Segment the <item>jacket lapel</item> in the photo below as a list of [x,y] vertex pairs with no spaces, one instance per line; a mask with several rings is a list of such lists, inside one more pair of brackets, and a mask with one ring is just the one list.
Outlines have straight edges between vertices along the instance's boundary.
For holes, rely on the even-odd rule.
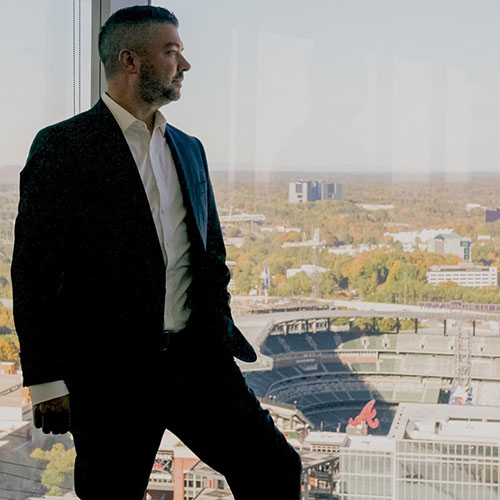
[[181,187],[186,208],[192,217],[195,223],[197,232],[206,251],[207,241],[207,223],[208,213],[207,190],[207,180],[204,171],[203,166],[189,143],[173,128],[167,125],[165,132],[165,138],[170,148],[175,165]]
[[127,203],[134,207],[137,217],[136,221],[141,221],[141,231],[148,235],[147,239],[154,247],[154,251],[164,265],[164,261],[161,248],[146,192],[136,164],[129,147],[121,130],[115,119],[103,101],[100,99],[89,112],[97,116],[95,131],[96,137],[96,146],[100,148],[101,154],[95,160],[104,166],[98,171],[101,181],[126,194],[127,198]]
[[[117,168],[108,168],[101,174],[113,176],[113,183],[117,186],[129,186],[129,193],[135,193],[130,201],[135,204],[148,227],[148,232],[155,236],[158,244],[157,249],[161,255],[161,249],[144,186],[136,165],[127,143],[115,119],[101,98],[90,111],[91,114],[97,114],[99,118],[95,132],[100,139],[99,144],[102,148],[102,158],[107,158],[107,164]],[[196,230],[194,235],[199,237],[204,249],[206,249],[208,208],[207,195],[207,181],[201,161],[187,140],[174,128],[167,124],[165,131],[165,138],[172,154],[182,192],[185,205],[189,215],[187,220],[193,220]]]

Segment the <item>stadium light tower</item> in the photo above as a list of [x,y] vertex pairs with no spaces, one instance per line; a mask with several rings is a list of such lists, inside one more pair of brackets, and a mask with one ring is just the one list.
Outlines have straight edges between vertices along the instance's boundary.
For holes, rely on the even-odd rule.
[[472,395],[471,374],[472,369],[471,356],[471,333],[470,328],[465,328],[462,321],[461,313],[456,313],[453,318],[457,320],[457,325],[458,329],[456,339],[454,356],[455,360],[454,377],[452,386],[452,390],[450,394],[450,404],[471,404]]

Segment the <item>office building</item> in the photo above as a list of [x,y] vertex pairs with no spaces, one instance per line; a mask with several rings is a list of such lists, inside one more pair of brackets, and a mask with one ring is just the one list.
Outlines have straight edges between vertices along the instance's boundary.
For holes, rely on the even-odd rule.
[[471,262],[471,242],[470,238],[464,238],[455,233],[445,234],[439,234],[429,241],[428,246],[428,251],[439,254],[450,254],[457,255],[460,259]]
[[456,406],[442,404],[400,403],[388,436],[350,436],[340,450],[340,464],[339,499],[344,500],[356,500],[376,498],[380,500],[450,500],[468,500],[477,499],[500,500],[499,480],[500,420],[498,407]]
[[494,266],[481,266],[465,263],[458,265],[441,265],[431,266],[427,273],[427,283],[435,285],[451,281],[456,283],[460,286],[469,287],[498,287],[498,269]]
[[500,208],[495,208],[497,209],[487,209],[485,212],[485,222],[494,222],[500,219]]
[[289,203],[298,203],[319,201],[328,200],[342,200],[342,184],[338,183],[327,183],[324,181],[298,181],[289,183]]

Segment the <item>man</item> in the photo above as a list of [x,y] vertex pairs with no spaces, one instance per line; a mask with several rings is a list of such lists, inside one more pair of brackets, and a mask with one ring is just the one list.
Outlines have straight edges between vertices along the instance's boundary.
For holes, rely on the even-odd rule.
[[76,447],[75,490],[82,500],[105,498],[142,500],[154,458],[165,428],[170,429],[205,462],[225,475],[236,499],[299,499],[301,461],[246,385],[233,356],[249,362],[256,359],[255,352],[232,322],[227,289],[230,274],[225,264],[225,251],[202,143],[167,123],[158,108],[179,98],[184,73],[190,69],[179,34],[177,18],[166,9],[142,6],[119,10],[100,28],[99,51],[108,83],[108,90],[91,110],[40,131],[35,139],[21,175],[21,191],[12,272],[16,329],[20,339],[24,383],[32,389],[35,425],[55,434],[71,430]]

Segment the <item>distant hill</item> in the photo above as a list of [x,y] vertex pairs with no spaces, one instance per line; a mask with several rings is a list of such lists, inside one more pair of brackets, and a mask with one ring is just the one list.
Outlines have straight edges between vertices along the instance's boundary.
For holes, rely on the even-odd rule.
[[[269,172],[254,170],[236,170],[232,172],[225,170],[211,170],[210,175],[214,182],[226,182],[230,180],[246,183],[292,182],[302,180],[323,180],[327,182],[340,182],[344,183],[353,182],[360,182],[360,173],[336,172],[292,171],[269,171]],[[366,182],[391,182],[391,174],[383,172],[370,173],[365,171],[361,177]]]
[[210,168],[210,174],[214,182],[225,182],[229,181],[261,183],[278,182],[292,182],[302,180],[323,180],[327,182],[354,183],[378,183],[401,184],[411,184],[418,183],[423,184],[436,183],[469,185],[475,182],[487,183],[500,181],[500,174],[495,172],[471,172],[463,176],[454,177],[444,172],[439,171],[433,172],[408,172],[402,173],[387,171],[346,169],[342,170],[333,168],[329,171],[323,170],[314,171],[313,169],[301,171],[297,170],[287,170],[265,171],[253,169],[245,165],[238,165],[236,169],[232,171],[222,168],[226,164],[215,164],[215,168]]

